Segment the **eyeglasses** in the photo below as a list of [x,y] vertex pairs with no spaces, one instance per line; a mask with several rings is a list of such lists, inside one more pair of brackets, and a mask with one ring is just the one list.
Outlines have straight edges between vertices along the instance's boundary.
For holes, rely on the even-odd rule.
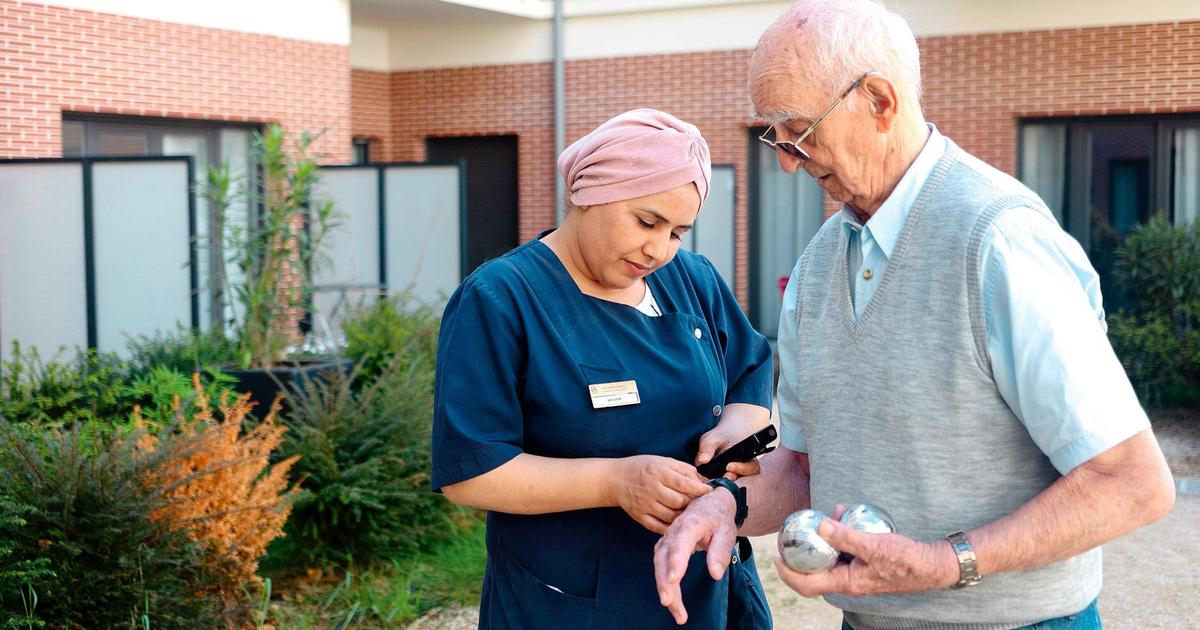
[[800,145],[816,128],[826,118],[848,97],[850,93],[860,85],[871,73],[866,73],[853,82],[830,107],[803,132],[798,137],[795,141],[777,141],[767,137],[774,133],[774,125],[769,126],[759,138],[759,140],[771,147],[801,160],[803,165],[812,158]]

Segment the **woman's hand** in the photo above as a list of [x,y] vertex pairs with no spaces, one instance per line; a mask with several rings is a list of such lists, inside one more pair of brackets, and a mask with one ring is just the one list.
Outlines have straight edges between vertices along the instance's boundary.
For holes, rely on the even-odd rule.
[[615,484],[614,491],[616,503],[637,522],[647,529],[657,534],[663,534],[667,527],[692,499],[708,493],[711,489],[693,466],[671,458],[653,455],[638,455],[618,460],[618,473],[613,477]]
[[[770,411],[754,405],[735,403],[726,406],[719,423],[711,430],[701,435],[696,460],[697,466],[708,462],[717,454],[731,447],[743,439],[766,427],[770,422]],[[758,474],[760,470],[757,458],[746,462],[735,462],[728,464],[724,477],[735,481],[738,477]]]

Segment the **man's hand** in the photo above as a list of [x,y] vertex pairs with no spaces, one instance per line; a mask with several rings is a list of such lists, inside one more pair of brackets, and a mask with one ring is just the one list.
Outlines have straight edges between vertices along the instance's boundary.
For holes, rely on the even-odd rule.
[[619,460],[619,474],[613,477],[615,502],[633,519],[647,529],[661,535],[693,498],[707,494],[711,489],[696,469],[686,463],[670,458],[653,455],[639,455]]
[[[855,556],[851,563],[840,562],[828,572],[810,575],[791,571],[780,558],[776,560],[776,567],[781,579],[796,592],[806,597],[812,597],[835,593],[858,596],[933,590],[950,587],[958,581],[958,566],[956,557],[950,545],[944,541],[921,543],[897,534],[871,534],[854,530],[834,520],[827,519],[820,524],[818,533],[836,549]],[[835,515],[846,509],[839,505]]]
[[681,625],[686,623],[688,616],[682,600],[680,583],[687,569],[691,557],[697,550],[708,549],[707,562],[710,575],[717,581],[722,577],[731,560],[737,532],[734,522],[736,501],[729,491],[719,490],[695,500],[676,518],[655,546],[654,557],[655,578],[661,605],[668,608],[677,623]]

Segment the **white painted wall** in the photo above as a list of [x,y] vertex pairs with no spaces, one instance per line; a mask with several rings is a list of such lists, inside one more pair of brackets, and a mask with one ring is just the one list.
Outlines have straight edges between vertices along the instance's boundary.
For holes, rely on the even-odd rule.
[[44,4],[190,25],[277,36],[293,39],[345,45],[350,44],[350,0],[208,0],[198,1],[176,0],[31,0]]
[[350,57],[351,66],[358,69],[378,71],[388,71],[391,67],[391,61],[389,53],[389,42],[390,34],[387,28],[356,25],[352,25],[350,33],[351,42]]
[[[760,33],[791,5],[791,1],[700,0],[567,0],[564,53],[566,59],[579,59],[753,48]],[[377,32],[360,43],[356,34],[351,43],[353,67],[390,71],[551,61],[552,57],[552,22],[543,16],[548,1],[534,7],[526,0],[447,0],[455,4],[511,10],[509,17],[488,13],[486,19],[434,25],[397,21],[390,24],[375,22],[369,28],[388,31],[386,67],[382,67]],[[1119,0],[1009,0],[1000,3],[977,0],[886,0],[887,4],[902,13],[919,36],[1034,30],[1175,21],[1200,20],[1200,0],[1154,0],[1137,4]]]
[[900,12],[919,36],[1055,29],[1130,24],[1200,20],[1200,0],[1151,0],[1140,2],[1124,0],[1008,0],[997,2],[973,0],[887,0],[887,4]]

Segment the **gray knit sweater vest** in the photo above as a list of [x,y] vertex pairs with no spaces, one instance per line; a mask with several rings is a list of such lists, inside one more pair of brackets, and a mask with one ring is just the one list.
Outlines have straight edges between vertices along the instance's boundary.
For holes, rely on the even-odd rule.
[[[872,503],[891,511],[900,532],[918,541],[937,541],[949,533],[976,528],[1013,512],[1061,477],[1001,397],[991,374],[980,286],[980,250],[982,238],[997,216],[1014,207],[1040,208],[1046,221],[1055,221],[1038,197],[1019,182],[976,159],[947,140],[947,149],[912,206],[878,289],[858,320],[854,319],[848,283],[847,240],[841,214],[828,220],[802,255],[798,300],[797,363],[801,423],[810,453],[812,507],[828,512],[837,504]],[[1024,572],[987,575],[981,585],[964,589],[866,597],[830,596],[827,601],[846,611],[847,620],[858,630],[928,628],[1006,629],[1078,612],[1098,596],[1102,582],[1100,548],[1070,559]]]

